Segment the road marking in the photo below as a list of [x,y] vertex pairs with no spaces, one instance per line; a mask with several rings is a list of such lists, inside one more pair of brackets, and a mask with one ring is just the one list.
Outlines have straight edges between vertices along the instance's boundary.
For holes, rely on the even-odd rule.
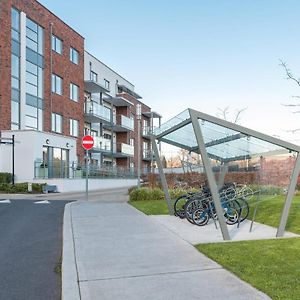
[[35,204],[49,204],[51,203],[47,200],[42,200],[44,201],[37,201],[33,203]]
[[0,200],[0,204],[11,204],[11,201],[8,199],[4,200]]

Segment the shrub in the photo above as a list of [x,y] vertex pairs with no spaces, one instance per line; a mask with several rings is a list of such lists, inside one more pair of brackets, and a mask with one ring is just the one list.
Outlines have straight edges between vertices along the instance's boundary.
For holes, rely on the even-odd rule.
[[[152,188],[154,189],[148,188],[142,188],[138,189],[136,188],[131,190],[130,195],[130,201],[137,201],[158,200],[163,200],[165,197],[164,193],[161,189],[157,188]],[[197,191],[196,189],[192,189],[186,190],[174,189],[176,190],[169,190],[170,195],[171,199],[175,199],[188,192],[193,192]]]
[[163,191],[157,188],[152,189],[148,188],[141,188],[139,189],[133,189],[130,193],[130,201],[138,201],[143,200],[141,201],[154,200],[160,200],[164,198],[164,194]]
[[176,199],[181,196],[188,193],[189,192],[195,192],[200,191],[194,188],[189,188],[191,189],[173,189],[169,190],[171,200],[172,199]]
[[280,195],[284,194],[285,190],[283,187],[276,186],[272,185],[256,185],[252,184],[254,185],[249,185],[249,187],[254,191],[258,191],[258,190],[262,193],[260,194],[269,195]]
[[[7,183],[1,183],[0,186],[0,191],[6,193],[27,193],[28,191],[28,183],[18,183],[14,185]],[[43,184],[39,184],[36,183],[32,184],[32,191],[36,193],[42,193],[42,188]]]
[[138,188],[135,186],[131,187],[128,189],[128,193],[130,196],[130,193],[134,190]]
[[12,181],[12,174],[10,173],[0,173],[0,183],[11,183]]

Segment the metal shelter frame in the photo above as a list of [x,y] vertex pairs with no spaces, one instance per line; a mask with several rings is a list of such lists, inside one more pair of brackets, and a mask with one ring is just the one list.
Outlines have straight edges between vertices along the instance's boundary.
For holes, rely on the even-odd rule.
[[[200,154],[211,192],[224,241],[225,240],[230,240],[230,237],[224,216],[218,189],[223,185],[225,176],[228,171],[228,163],[234,161],[269,155],[281,154],[294,152],[297,156],[293,171],[291,177],[277,232],[275,237],[283,237],[289,213],[290,208],[294,194],[300,169],[300,146],[276,138],[248,128],[215,117],[190,108],[160,126],[151,136],[151,141],[161,180],[170,215],[174,215],[174,210],[171,201],[166,179],[160,158],[157,143],[164,142],[183,149]],[[217,160],[222,164],[221,173],[218,183],[216,180],[212,170],[211,159]]]

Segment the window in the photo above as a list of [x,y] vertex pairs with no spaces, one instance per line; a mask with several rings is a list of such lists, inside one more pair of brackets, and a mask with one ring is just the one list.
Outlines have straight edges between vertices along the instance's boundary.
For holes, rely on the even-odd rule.
[[54,113],[52,113],[52,119],[51,130],[54,132],[58,133],[62,133],[62,116],[58,114]]
[[70,99],[74,101],[78,102],[79,94],[79,87],[76,85],[72,83],[70,83]]
[[12,76],[17,77],[15,78],[19,78],[19,74],[20,72],[19,67],[20,69],[19,62],[20,64],[19,57],[16,57],[18,56],[12,54],[11,59],[11,71]]
[[70,59],[73,63],[78,65],[79,61],[79,54],[77,50],[71,47],[70,50]]
[[108,80],[104,79],[104,85],[107,90],[110,90],[110,82]]
[[53,50],[58,53],[61,54],[62,54],[63,43],[61,39],[60,39],[54,35],[52,35],[52,50]]
[[95,82],[99,81],[98,80],[98,74],[92,71],[90,73],[90,79]]
[[11,23],[12,28],[16,30],[17,31],[19,31],[20,23],[20,18],[19,11],[14,8],[12,8],[11,13]]
[[130,145],[133,146],[134,146],[134,138],[130,138]]
[[57,75],[53,74],[52,75],[52,92],[57,94],[62,95],[62,83],[63,79]]
[[28,18],[26,18],[26,46],[35,52],[40,53],[38,54],[43,55],[43,43],[44,29],[36,23]]
[[72,136],[76,136],[77,138],[78,134],[78,121],[73,119],[70,119],[70,135]]

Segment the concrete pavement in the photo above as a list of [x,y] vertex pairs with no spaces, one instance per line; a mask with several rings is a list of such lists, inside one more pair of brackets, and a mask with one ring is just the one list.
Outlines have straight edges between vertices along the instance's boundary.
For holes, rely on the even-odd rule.
[[64,219],[64,233],[62,288],[62,300],[85,300],[128,299],[132,300],[155,299],[208,299],[241,299],[246,300],[271,299],[225,270],[219,265],[198,252],[193,246],[176,235],[157,222],[143,214],[124,202],[127,198],[125,194],[109,193],[103,197],[115,202],[77,202],[66,205]]

